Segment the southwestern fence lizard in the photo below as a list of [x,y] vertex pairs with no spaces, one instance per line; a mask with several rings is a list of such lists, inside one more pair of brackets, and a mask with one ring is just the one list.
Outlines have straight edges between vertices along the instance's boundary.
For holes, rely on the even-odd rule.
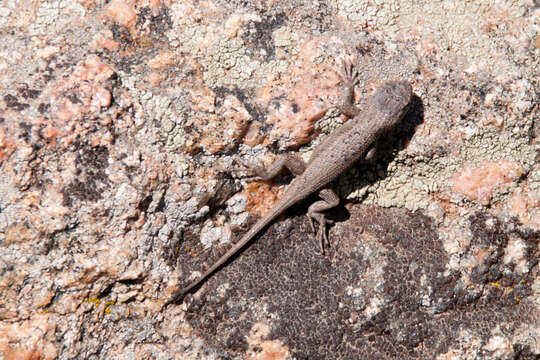
[[359,160],[369,160],[374,157],[376,142],[380,137],[384,136],[398,124],[405,114],[412,95],[411,85],[405,81],[389,81],[380,86],[368,100],[366,107],[363,111],[353,105],[354,88],[359,82],[358,73],[350,61],[343,61],[342,77],[345,87],[342,103],[338,108],[342,113],[351,118],[343,125],[327,136],[315,149],[307,165],[299,156],[291,155],[284,156],[275,162],[267,169],[257,166],[252,168],[259,179],[267,180],[275,177],[282,169],[287,168],[295,177],[280,200],[259,220],[251,228],[242,238],[199,278],[186,287],[175,292],[165,305],[176,302],[200,284],[263,229],[291,206],[316,192],[321,199],[313,203],[308,209],[307,214],[315,230],[314,220],[318,222],[317,240],[320,242],[321,250],[324,251],[324,243],[328,242],[326,234],[326,225],[331,223],[325,217],[323,212],[338,205],[339,198],[327,185]]

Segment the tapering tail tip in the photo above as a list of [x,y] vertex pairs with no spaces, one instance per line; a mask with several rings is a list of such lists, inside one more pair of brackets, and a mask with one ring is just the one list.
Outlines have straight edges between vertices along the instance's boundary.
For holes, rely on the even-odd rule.
[[180,289],[176,291],[175,291],[167,301],[163,304],[162,309],[165,309],[168,305],[173,304],[177,304],[181,302],[184,298],[187,292],[185,289]]
[[193,282],[187,286],[183,288],[181,288],[175,291],[171,296],[164,304],[161,309],[163,309],[169,305],[172,304],[179,304],[184,299],[187,294],[191,292],[199,286],[206,277],[203,277],[198,280]]

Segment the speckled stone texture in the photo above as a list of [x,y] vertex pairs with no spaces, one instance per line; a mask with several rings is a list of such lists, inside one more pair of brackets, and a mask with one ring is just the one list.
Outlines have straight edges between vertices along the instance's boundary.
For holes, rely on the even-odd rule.
[[[540,8],[537,1],[399,1],[395,0],[259,1],[64,0],[56,1],[0,1],[0,359],[533,359],[540,356],[540,284],[538,266],[540,227],[539,101],[540,77]],[[315,144],[346,120],[335,110],[341,91],[337,68],[344,56],[352,59],[361,73],[355,101],[360,105],[383,81],[402,78],[411,82],[415,95],[408,114],[394,135],[379,144],[376,162],[356,165],[332,185],[345,201],[329,214],[336,222],[328,234],[333,248],[321,256],[304,213],[312,199],[295,206],[181,304],[161,308],[177,287],[195,278],[278,200],[289,178],[286,174],[274,182],[245,182],[239,161],[268,164],[279,154],[294,151],[308,160]]]

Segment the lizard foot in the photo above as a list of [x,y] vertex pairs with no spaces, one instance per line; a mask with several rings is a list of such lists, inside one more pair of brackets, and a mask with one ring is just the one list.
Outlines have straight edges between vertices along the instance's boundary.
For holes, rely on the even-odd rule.
[[308,208],[307,214],[311,222],[311,227],[315,233],[315,221],[318,221],[319,227],[316,237],[321,249],[321,254],[324,254],[325,242],[330,247],[327,234],[327,226],[335,223],[331,220],[326,218],[323,212],[336,206],[339,204],[339,197],[329,188],[324,188],[318,191],[318,196],[322,199],[315,202]]
[[342,63],[341,77],[347,87],[353,87],[359,84],[360,79],[359,78],[359,74],[355,67],[354,68],[353,62],[349,59],[344,59]]
[[[326,218],[323,214],[316,213],[311,215],[310,213],[309,218],[311,226],[313,232],[316,232],[316,238],[321,250],[320,255],[324,255],[325,244],[330,248],[330,243],[328,239],[327,231],[328,227],[327,225],[333,225],[334,221]],[[319,225],[317,231],[315,228],[315,221],[317,221]]]
[[356,116],[360,113],[360,109],[354,105],[354,90],[355,86],[359,84],[360,81],[358,72],[350,59],[344,59],[342,63],[342,67],[340,72],[340,76],[342,80],[344,87],[344,91],[342,95],[341,102],[337,106],[341,113],[351,118]]

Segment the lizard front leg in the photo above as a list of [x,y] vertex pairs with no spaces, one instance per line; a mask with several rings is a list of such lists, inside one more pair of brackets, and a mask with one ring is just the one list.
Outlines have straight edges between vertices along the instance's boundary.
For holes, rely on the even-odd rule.
[[327,234],[327,224],[331,225],[333,221],[326,218],[322,212],[332,208],[338,205],[340,200],[333,190],[329,188],[324,188],[319,191],[318,196],[322,199],[315,202],[308,208],[307,214],[310,220],[313,231],[315,232],[315,226],[314,222],[315,220],[319,223],[319,228],[316,235],[317,241],[320,245],[322,254],[324,254],[324,246],[325,242],[329,245]]
[[342,81],[344,82],[345,90],[343,93],[340,105],[338,105],[338,109],[345,115],[352,118],[359,114],[361,110],[354,105],[354,88],[359,82],[358,73],[356,69],[350,60],[343,60],[341,75]]
[[304,171],[306,167],[306,165],[302,158],[297,154],[287,154],[281,156],[275,161],[267,168],[260,165],[246,164],[248,163],[241,162],[243,166],[244,166],[256,175],[251,177],[248,179],[255,180],[260,180],[267,181],[275,177],[285,169],[287,169],[295,176],[301,175]]
[[[345,89],[342,95],[342,99],[340,103],[337,107],[343,114],[351,118],[359,114],[361,110],[354,105],[354,87],[359,83],[358,73],[350,61],[343,60],[342,67],[340,74]],[[335,130],[329,135],[324,138],[322,142],[317,145],[314,150],[311,157],[310,162],[316,159],[320,153],[324,152],[325,150],[334,146],[334,142],[344,134],[352,130],[355,125],[355,122],[349,120]]]

